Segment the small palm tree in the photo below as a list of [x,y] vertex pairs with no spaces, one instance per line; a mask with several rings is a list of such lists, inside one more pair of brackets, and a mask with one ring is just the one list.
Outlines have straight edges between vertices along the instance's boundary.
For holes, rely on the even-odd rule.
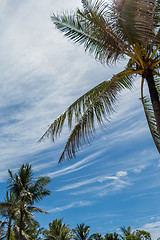
[[83,223],[79,225],[77,223],[77,227],[74,229],[73,230],[73,239],[78,240],[85,240],[89,239],[89,237],[90,227],[86,225]]
[[56,219],[51,223],[49,223],[49,230],[45,230],[43,231],[44,239],[47,240],[70,240],[71,238],[71,232],[69,228],[69,225],[63,224],[63,219]]
[[19,204],[19,217],[17,220],[17,224],[19,231],[19,240],[22,240],[22,231],[24,227],[24,220],[27,220],[31,222],[32,225],[32,221],[33,213],[37,212],[42,213],[47,213],[47,212],[41,209],[34,206],[33,207],[34,203],[39,201],[50,194],[49,190],[45,188],[48,184],[50,182],[50,178],[46,177],[40,177],[36,180],[33,176],[32,168],[30,164],[23,164],[18,171],[18,173],[13,174],[11,170],[8,170],[10,176],[9,181],[10,185],[9,186],[10,191],[15,195],[17,203]]
[[102,235],[98,233],[95,233],[91,235],[88,239],[89,240],[104,240],[103,236]]
[[[69,106],[66,111],[53,122],[44,134],[39,141],[43,140],[46,137],[51,136],[54,142],[56,136],[60,134],[67,118],[69,128],[71,129],[71,133],[65,146],[64,150],[61,155],[59,161],[69,158],[75,157],[77,152],[85,142],[89,141],[95,129],[95,121],[102,125],[104,121],[110,120],[110,115],[115,109],[116,102],[119,95],[123,89],[131,89],[137,76],[141,76],[141,99],[149,128],[155,144],[160,153],[160,83],[159,79],[160,75],[159,71],[160,67],[160,17],[159,19],[160,4],[158,0],[115,0],[106,2],[102,0],[81,0],[83,8],[69,14],[53,15],[52,20],[57,29],[64,33],[65,36],[74,42],[83,45],[86,51],[91,52],[97,60],[104,64],[110,64],[124,59],[128,59],[128,63],[124,70],[113,76],[111,80],[102,82],[82,96]],[[148,96],[144,94],[144,82],[146,83],[149,92]]]
[[43,228],[41,228],[39,223],[38,222],[34,220],[33,224],[32,225],[31,227],[30,224],[27,224],[25,231],[30,238],[29,239],[35,240],[39,240],[43,238],[40,237],[43,232]]
[[120,235],[119,237],[119,233],[118,235],[115,231],[114,233],[108,233],[110,234],[107,233],[104,238],[104,240],[121,240]]
[[127,228],[123,226],[122,228],[121,226],[121,230],[123,234],[122,238],[125,239],[127,239],[134,235],[134,231],[133,233],[130,226]]
[[125,228],[126,227],[121,227],[121,230],[123,234],[124,235],[120,237],[122,237],[122,240],[151,240],[151,236],[150,233],[143,230],[137,230],[132,232],[131,227]]
[[0,202],[0,214],[4,219],[5,217],[5,221],[1,221],[2,227],[2,225],[6,225],[7,227],[7,232],[6,234],[7,240],[10,240],[11,231],[12,227],[12,221],[16,219],[16,217],[18,214],[18,206],[16,198],[14,194],[14,193],[6,191],[6,196],[4,200],[4,202]]

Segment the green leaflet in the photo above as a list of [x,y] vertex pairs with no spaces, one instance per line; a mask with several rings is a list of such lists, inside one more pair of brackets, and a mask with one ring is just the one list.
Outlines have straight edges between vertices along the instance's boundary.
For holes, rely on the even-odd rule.
[[149,128],[154,142],[159,153],[160,153],[160,137],[157,131],[157,128],[155,119],[152,106],[150,100],[146,97],[141,98],[144,109],[145,114]]

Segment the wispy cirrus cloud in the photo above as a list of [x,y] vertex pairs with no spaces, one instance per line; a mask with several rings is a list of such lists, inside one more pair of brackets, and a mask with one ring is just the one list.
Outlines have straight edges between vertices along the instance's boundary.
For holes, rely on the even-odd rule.
[[152,239],[155,240],[159,238],[160,236],[160,221],[155,221],[157,222],[153,222],[145,224],[142,228],[142,229],[147,231],[151,233]]
[[[64,186],[56,190],[57,191],[63,191],[76,189],[80,187],[84,187],[91,184],[91,186],[79,191],[73,192],[71,193],[74,195],[82,194],[96,191],[97,193],[97,195],[105,189],[112,186],[113,187],[114,185],[114,189],[118,189],[122,188],[128,184],[127,176],[127,172],[123,171],[119,171],[121,172],[117,172],[116,175],[108,176],[101,176],[89,179],[72,184]],[[106,184],[105,182],[110,182]],[[96,184],[96,186],[92,186],[95,184]]]
[[51,213],[59,212],[71,209],[72,208],[82,207],[91,205],[94,203],[90,201],[82,201],[84,200],[80,201],[73,202],[63,206],[50,209],[48,212]]
[[52,172],[47,174],[49,177],[53,178],[67,174],[75,172],[80,170],[93,164],[97,160],[93,160],[102,152],[100,151],[99,151],[95,153],[90,155],[91,156],[86,157],[82,160],[78,161],[78,162],[73,164],[70,166],[57,171]]

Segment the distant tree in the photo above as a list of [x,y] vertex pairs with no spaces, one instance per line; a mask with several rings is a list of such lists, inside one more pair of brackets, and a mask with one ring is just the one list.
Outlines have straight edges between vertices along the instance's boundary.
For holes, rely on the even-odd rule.
[[124,238],[129,239],[129,238],[133,236],[133,235],[130,225],[127,229],[124,225],[122,228],[121,226],[122,235],[123,233],[122,238]]
[[98,233],[96,233],[92,234],[89,238],[89,240],[104,240],[103,236],[102,235]]
[[37,212],[42,213],[47,213],[47,212],[41,209],[34,206],[33,207],[34,203],[39,201],[50,194],[49,190],[45,188],[48,184],[50,182],[50,178],[46,177],[40,177],[36,179],[33,176],[32,168],[30,164],[23,164],[18,171],[18,173],[13,174],[11,170],[8,170],[10,176],[9,181],[9,187],[10,191],[14,194],[18,203],[19,209],[19,218],[17,224],[17,226],[19,230],[19,235],[17,239],[22,240],[23,238],[22,230],[24,229],[24,220],[30,220],[33,215],[33,213]]
[[6,236],[7,240],[10,240],[11,231],[12,227],[12,223],[18,215],[19,212],[17,200],[14,193],[6,191],[6,196],[4,200],[4,202],[0,202],[0,214],[5,220],[6,221],[1,221],[1,226],[2,226],[6,225],[7,227]]
[[123,233],[122,240],[124,239],[125,240],[125,239],[128,240],[151,240],[151,236],[150,233],[143,230],[137,230],[132,232],[131,227],[125,228],[126,227],[121,227],[121,229]]
[[104,236],[104,240],[121,240],[120,235],[119,237],[119,233],[118,235],[115,231],[114,233],[108,233]]
[[56,219],[51,223],[49,223],[49,230],[45,230],[43,231],[44,239],[45,240],[70,240],[71,238],[71,232],[69,226],[70,225],[63,224],[63,219]]
[[86,225],[83,223],[79,225],[77,223],[77,227],[74,229],[73,230],[73,239],[78,240],[87,240],[89,237],[90,227]]
[[32,223],[32,227],[30,227],[29,223],[26,227],[25,232],[27,233],[31,240],[38,240],[42,239],[41,236],[42,234],[44,229],[40,227],[40,224],[36,221],[34,219],[34,223]]
[[135,236],[137,240],[140,240],[138,239],[143,240],[151,240],[151,237],[150,233],[143,230],[136,230],[134,233]]

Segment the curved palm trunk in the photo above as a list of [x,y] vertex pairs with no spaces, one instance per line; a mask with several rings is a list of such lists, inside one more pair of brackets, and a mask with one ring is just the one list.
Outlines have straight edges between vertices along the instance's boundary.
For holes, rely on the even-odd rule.
[[155,118],[157,125],[157,130],[159,134],[160,137],[160,102],[159,95],[155,86],[155,82],[154,81],[152,70],[148,70],[145,74],[144,77],[146,78],[149,90],[150,95],[153,108]]

